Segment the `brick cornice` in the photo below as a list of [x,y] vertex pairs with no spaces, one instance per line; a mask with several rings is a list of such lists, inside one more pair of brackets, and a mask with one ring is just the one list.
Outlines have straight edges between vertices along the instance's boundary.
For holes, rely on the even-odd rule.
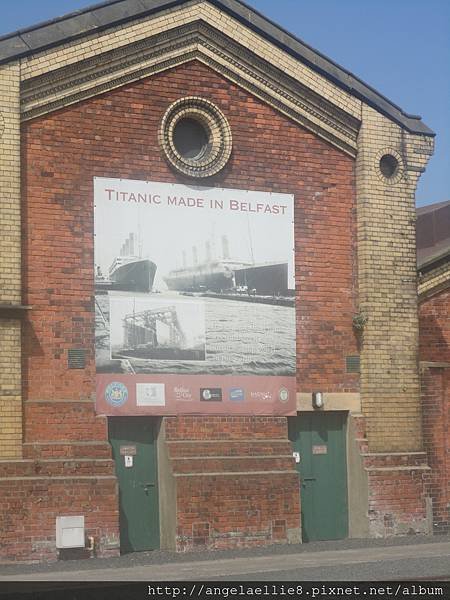
[[439,294],[444,291],[448,290],[450,287],[450,273],[447,273],[446,278],[447,279],[441,280],[438,277],[434,282],[433,280],[427,281],[428,286],[423,288],[419,285],[418,292],[419,290],[419,304],[423,303],[430,298]]
[[21,89],[21,106],[22,120],[28,120],[51,112],[72,104],[196,59],[202,62],[303,126],[349,154],[355,156],[359,122],[356,118],[266,60],[204,21],[198,20],[154,35],[119,48],[115,48],[104,53],[25,80]]
[[450,288],[450,255],[446,253],[425,264],[420,266],[418,270],[418,284],[419,302],[423,302],[432,296]]

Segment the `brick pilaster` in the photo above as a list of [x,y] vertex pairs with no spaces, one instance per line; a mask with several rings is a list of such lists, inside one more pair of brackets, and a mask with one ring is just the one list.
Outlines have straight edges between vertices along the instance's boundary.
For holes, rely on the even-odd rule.
[[[20,200],[20,65],[16,62],[0,67],[0,305],[17,305],[21,303],[21,223]],[[21,387],[21,325],[16,313],[3,310],[0,314],[0,458],[20,458],[22,451],[22,410]]]
[[[432,138],[409,134],[368,106],[363,106],[356,170],[357,190],[359,309],[367,321],[364,328],[361,358],[361,392],[362,410],[367,420],[367,434],[370,452],[413,451],[422,450],[421,417],[418,366],[418,335],[414,196],[418,178],[432,152]],[[385,154],[393,154],[399,162],[398,172],[390,179],[383,176],[379,168],[379,160]]]

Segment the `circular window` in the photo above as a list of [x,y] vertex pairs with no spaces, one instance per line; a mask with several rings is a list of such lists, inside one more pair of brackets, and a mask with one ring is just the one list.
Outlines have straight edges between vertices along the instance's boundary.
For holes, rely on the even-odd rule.
[[383,183],[391,186],[397,184],[402,179],[404,172],[404,164],[401,156],[395,149],[388,147],[381,149],[376,153],[374,163],[375,171],[378,177]]
[[165,113],[160,127],[159,140],[163,151],[169,163],[181,173],[194,177],[209,177],[221,170],[229,160],[232,148],[232,139],[230,127],[224,115],[214,104],[200,97],[188,97],[179,100],[172,104]]
[[175,148],[183,159],[200,159],[204,156],[208,149],[210,134],[203,125],[202,123],[191,118],[181,118],[175,126],[173,132],[173,141]]
[[380,160],[379,164],[381,172],[383,176],[389,179],[395,176],[397,172],[399,167],[399,163],[395,156],[389,154],[385,154]]

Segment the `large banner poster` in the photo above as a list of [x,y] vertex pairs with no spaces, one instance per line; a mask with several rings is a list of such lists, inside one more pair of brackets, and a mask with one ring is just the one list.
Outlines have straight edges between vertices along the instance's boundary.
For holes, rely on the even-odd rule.
[[294,250],[294,199],[292,195],[130,180],[94,178],[95,222],[95,273],[97,413],[108,415],[162,415],[195,414],[288,415],[296,412],[295,384],[296,352]]

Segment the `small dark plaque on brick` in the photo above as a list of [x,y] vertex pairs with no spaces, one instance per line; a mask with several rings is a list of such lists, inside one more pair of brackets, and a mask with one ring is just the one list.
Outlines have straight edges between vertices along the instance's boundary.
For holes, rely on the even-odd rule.
[[360,358],[357,354],[356,356],[347,356],[346,359],[346,369],[347,373],[359,373],[360,371]]
[[85,349],[68,349],[68,369],[84,369],[86,361],[85,358]]

